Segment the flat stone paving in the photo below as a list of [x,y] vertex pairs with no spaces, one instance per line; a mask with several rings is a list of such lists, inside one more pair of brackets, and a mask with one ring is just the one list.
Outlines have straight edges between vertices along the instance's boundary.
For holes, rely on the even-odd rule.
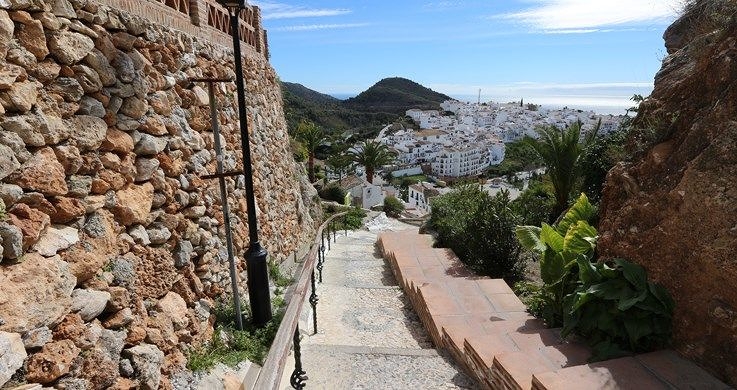
[[[331,243],[331,250],[326,252],[322,284],[318,284],[318,333],[314,336],[310,320],[307,327],[302,323],[302,331],[308,333],[301,341],[303,365],[308,377],[306,388],[310,389],[478,389],[477,384],[460,370],[446,353],[435,350],[427,333],[395,279],[388,264],[383,260],[375,245],[379,232],[360,230],[346,233],[338,232],[336,243]],[[293,367],[293,358],[289,359],[281,387],[289,388],[288,377]],[[418,229],[392,220],[390,230]],[[306,302],[303,310],[311,310],[311,306]]]

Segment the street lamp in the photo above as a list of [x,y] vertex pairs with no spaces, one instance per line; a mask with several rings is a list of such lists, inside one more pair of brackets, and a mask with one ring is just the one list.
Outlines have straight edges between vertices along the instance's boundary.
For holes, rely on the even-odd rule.
[[253,185],[253,172],[252,167],[247,119],[244,84],[239,29],[239,11],[247,7],[246,0],[218,0],[218,3],[227,9],[229,13],[233,41],[236,83],[242,150],[248,214],[249,235],[250,243],[246,255],[248,287],[253,323],[257,326],[264,326],[272,317],[272,312],[268,279],[267,260],[268,253],[260,244],[258,237],[258,225],[256,217],[256,209]]

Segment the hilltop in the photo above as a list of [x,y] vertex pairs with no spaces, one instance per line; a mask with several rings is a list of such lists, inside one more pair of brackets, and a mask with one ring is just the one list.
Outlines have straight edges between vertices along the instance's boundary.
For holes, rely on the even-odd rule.
[[291,132],[295,129],[300,120],[305,119],[312,121],[332,133],[343,132],[349,130],[359,134],[359,136],[369,136],[378,131],[383,125],[403,119],[406,111],[411,108],[438,109],[441,102],[452,98],[434,91],[408,79],[395,77],[381,80],[357,96],[347,100],[341,100],[320,92],[315,91],[297,83],[281,82],[285,114]]
[[344,106],[364,111],[387,112],[402,115],[409,109],[413,108],[426,109],[440,109],[439,104],[446,100],[452,99],[449,96],[436,92],[413,81],[404,78],[396,77],[383,79],[375,84],[367,90],[355,97],[345,101]]

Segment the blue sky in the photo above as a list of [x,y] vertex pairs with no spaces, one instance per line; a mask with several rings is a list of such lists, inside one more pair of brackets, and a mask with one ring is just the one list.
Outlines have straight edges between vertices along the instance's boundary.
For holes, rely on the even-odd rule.
[[633,93],[649,94],[654,76],[665,53],[662,38],[663,31],[675,18],[681,7],[680,0],[549,0],[483,1],[359,0],[350,2],[326,0],[261,0],[252,2],[262,8],[264,26],[268,31],[272,64],[282,80],[300,83],[318,91],[335,95],[357,94],[383,78],[397,76],[406,77],[436,90],[464,100],[471,99],[481,88],[482,100],[524,100],[550,105],[623,107]]

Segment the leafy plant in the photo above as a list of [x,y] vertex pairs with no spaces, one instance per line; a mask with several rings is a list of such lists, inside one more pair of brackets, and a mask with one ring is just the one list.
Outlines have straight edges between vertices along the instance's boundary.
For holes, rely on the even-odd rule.
[[562,334],[565,337],[573,333],[583,336],[593,348],[592,360],[602,360],[637,352],[643,352],[664,346],[669,342],[672,326],[673,302],[668,292],[661,287],[647,281],[645,269],[622,259],[592,263],[594,257],[598,232],[588,223],[595,215],[595,209],[582,194],[557,225],[519,226],[516,231],[518,239],[524,247],[542,254],[540,264],[543,286],[536,290],[528,287],[521,289],[527,301],[533,304],[531,312],[542,317],[550,327],[563,326]]
[[403,203],[397,198],[392,196],[389,196],[384,199],[383,210],[387,215],[393,217],[397,217],[404,211],[405,207]]
[[284,275],[278,265],[273,261],[269,259],[268,265],[268,269],[269,275],[275,286],[280,287],[288,287],[294,281],[290,276]]
[[542,318],[548,325],[553,327],[563,325],[564,298],[575,290],[578,277],[577,273],[578,265],[577,261],[579,257],[589,261],[593,258],[597,235],[596,230],[586,222],[590,220],[595,216],[595,209],[589,202],[586,196],[582,194],[576,202],[568,211],[558,224],[552,226],[543,222],[542,227],[532,226],[518,226],[516,230],[517,238],[523,247],[541,254],[540,264],[541,276],[543,283],[541,298],[546,302],[541,311]]
[[660,286],[648,281],[645,270],[640,266],[622,259],[615,259],[609,262],[591,263],[587,260],[578,258],[580,283],[576,291],[565,298],[564,325],[562,331],[562,337],[574,333],[584,337],[593,348],[592,362],[626,355],[632,352],[645,352],[664,347],[669,343],[672,331],[672,315],[674,303],[667,290]]
[[396,156],[386,145],[374,140],[367,140],[362,143],[356,149],[349,151],[349,155],[355,163],[365,167],[366,179],[369,183],[373,183],[373,179],[375,170],[380,167],[391,163],[395,160]]

